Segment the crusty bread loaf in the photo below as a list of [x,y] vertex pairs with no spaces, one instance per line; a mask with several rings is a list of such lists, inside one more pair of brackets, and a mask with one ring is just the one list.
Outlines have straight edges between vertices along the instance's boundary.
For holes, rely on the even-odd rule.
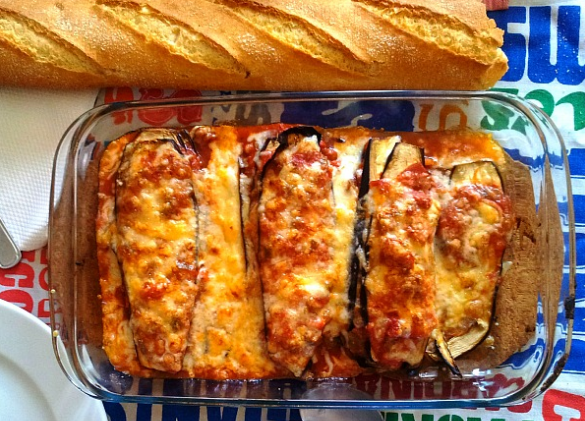
[[411,89],[483,89],[492,86],[507,71],[507,60],[500,48],[504,35],[487,16],[484,4],[479,0],[207,0],[174,1],[170,0],[0,0],[0,84],[9,85],[70,88],[108,86],[246,90]]

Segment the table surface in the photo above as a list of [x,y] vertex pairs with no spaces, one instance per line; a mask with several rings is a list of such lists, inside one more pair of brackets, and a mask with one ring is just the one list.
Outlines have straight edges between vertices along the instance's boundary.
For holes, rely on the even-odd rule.
[[[426,421],[439,420],[526,420],[535,419],[556,420],[585,419],[585,265],[585,67],[583,58],[585,49],[585,18],[578,1],[562,1],[552,6],[515,6],[513,1],[510,10],[490,13],[500,27],[506,30],[504,49],[509,59],[510,69],[496,88],[512,91],[525,98],[532,99],[552,117],[564,137],[569,154],[575,210],[577,249],[577,294],[572,351],[562,374],[549,390],[533,401],[515,407],[496,409],[387,412],[384,417],[390,421],[417,419]],[[206,420],[301,420],[298,410],[275,409],[145,405],[110,403],[103,403],[111,421]],[[15,268],[0,271],[0,299],[15,303],[49,323],[49,312],[47,267],[47,252],[44,248],[36,251],[24,252],[22,260]],[[117,90],[112,90],[104,96],[116,99]]]

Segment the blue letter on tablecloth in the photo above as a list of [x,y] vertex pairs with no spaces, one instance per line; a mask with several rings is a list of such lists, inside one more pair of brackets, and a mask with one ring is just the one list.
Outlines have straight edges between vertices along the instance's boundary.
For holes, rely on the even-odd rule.
[[234,407],[227,407],[223,408],[215,407],[207,407],[207,421],[235,421],[237,417],[238,412],[238,408]]
[[117,403],[107,402],[103,402],[104,408],[109,419],[113,421],[126,421],[127,419],[124,409],[121,404]]
[[162,421],[199,421],[200,417],[200,406],[178,405],[164,405],[162,411]]
[[509,69],[502,79],[504,81],[518,81],[522,79],[524,75],[526,63],[526,39],[524,35],[516,33],[510,33],[508,25],[511,23],[526,23],[526,7],[510,7],[507,11],[491,12],[489,14],[490,18],[494,19],[498,27],[505,31],[504,38],[504,44],[502,49],[508,58]]
[[559,6],[558,10],[557,35],[557,57],[556,64],[551,64],[551,6],[530,8],[530,31],[528,65],[528,76],[531,81],[537,83],[549,83],[556,79],[563,85],[578,85],[585,80],[585,67],[578,64],[580,21],[580,6]]

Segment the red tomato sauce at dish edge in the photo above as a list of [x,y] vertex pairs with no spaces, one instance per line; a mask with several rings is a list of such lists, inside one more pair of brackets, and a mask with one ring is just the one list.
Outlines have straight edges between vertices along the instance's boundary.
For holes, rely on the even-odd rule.
[[407,143],[412,144],[424,149],[425,159],[425,165],[430,168],[437,167],[450,167],[461,162],[463,156],[466,163],[479,160],[491,160],[498,164],[502,164],[506,158],[502,149],[489,133],[485,133],[469,131],[443,131],[441,132],[407,133],[400,133],[402,140]]

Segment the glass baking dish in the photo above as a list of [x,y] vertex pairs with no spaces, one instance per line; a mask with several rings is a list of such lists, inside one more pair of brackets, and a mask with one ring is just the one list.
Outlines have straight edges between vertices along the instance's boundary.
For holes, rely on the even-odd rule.
[[[122,102],[99,106],[87,112],[74,122],[64,136],[56,153],[52,187],[49,242],[49,265],[51,296],[51,317],[55,353],[69,379],[85,393],[100,399],[127,402],[313,408],[362,408],[375,409],[408,408],[487,407],[510,405],[533,398],[548,388],[562,370],[570,349],[573,315],[575,283],[574,224],[569,169],[563,141],[550,119],[535,106],[517,97],[497,92],[370,92],[289,93],[275,94],[222,94],[186,99]],[[539,229],[533,241],[536,252],[535,308],[536,328],[528,343],[502,364],[493,368],[468,370],[460,377],[438,368],[395,376],[363,375],[356,378],[322,381],[290,379],[243,381],[212,381],[201,379],[140,379],[114,371],[101,347],[101,314],[95,256],[95,219],[97,203],[97,164],[107,142],[135,129],[158,126],[171,127],[226,124],[251,125],[277,122],[336,127],[357,125],[391,131],[426,131],[469,129],[491,133],[515,161],[523,163],[530,175],[534,199],[533,207]],[[335,391],[358,389],[367,398],[353,399]],[[305,393],[323,388],[325,394]],[[316,399],[317,395],[335,398]]]

